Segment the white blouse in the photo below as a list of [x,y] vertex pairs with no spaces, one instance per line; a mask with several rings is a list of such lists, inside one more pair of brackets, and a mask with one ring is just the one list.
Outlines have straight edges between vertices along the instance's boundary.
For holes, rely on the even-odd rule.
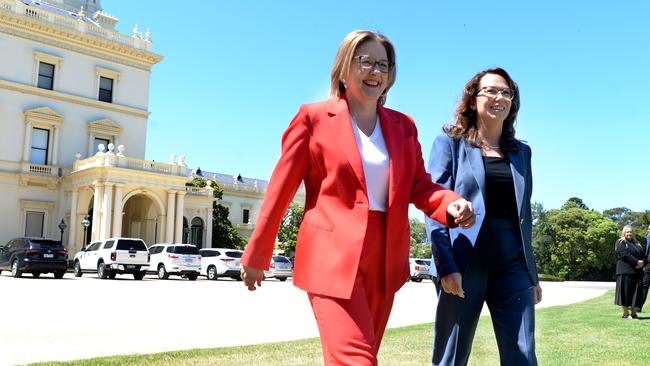
[[367,137],[359,128],[355,120],[352,118],[352,125],[363,166],[369,203],[369,210],[382,211],[386,211],[389,180],[389,158],[379,119],[378,116],[373,133]]

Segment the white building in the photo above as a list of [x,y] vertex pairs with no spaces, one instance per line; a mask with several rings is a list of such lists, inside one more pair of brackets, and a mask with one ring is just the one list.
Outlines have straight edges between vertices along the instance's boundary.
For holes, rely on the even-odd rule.
[[[212,189],[185,187],[192,174],[185,164],[185,157],[172,155],[168,163],[149,161],[144,157],[148,116],[149,80],[152,66],[161,61],[163,57],[153,53],[150,32],[143,34],[136,27],[130,37],[115,31],[116,17],[102,11],[101,0],[0,0],[0,216],[0,244],[19,236],[60,238],[59,224],[63,219],[67,225],[63,238],[72,256],[85,243],[114,236],[140,237],[148,244],[163,242],[189,242],[201,247],[210,247],[212,240]],[[244,237],[250,237],[266,190],[267,181],[207,172],[204,177],[216,180],[224,190],[222,203],[230,209],[230,220]],[[295,201],[304,203],[304,189],[300,189]],[[87,216],[91,224],[85,230],[81,223]]]
[[[0,215],[0,243],[21,236],[59,237],[59,221],[65,220],[64,242],[73,255],[84,242],[115,236],[141,237],[149,244],[157,242],[181,242],[184,235],[202,247],[211,242],[212,190],[187,188],[188,174],[184,159],[172,157],[169,163],[147,161],[144,156],[148,116],[149,80],[152,66],[161,61],[163,57],[153,53],[150,33],[142,34],[137,28],[130,37],[113,30],[118,19],[102,11],[101,1],[49,0],[0,0]],[[81,223],[86,215],[91,221],[85,237]],[[193,230],[183,230],[184,222],[195,223]]]

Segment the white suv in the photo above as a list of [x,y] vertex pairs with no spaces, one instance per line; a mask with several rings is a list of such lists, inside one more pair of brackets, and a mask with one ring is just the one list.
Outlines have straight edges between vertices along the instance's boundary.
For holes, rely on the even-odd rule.
[[123,274],[128,273],[132,274],[136,280],[141,280],[144,276],[149,265],[149,254],[145,243],[141,239],[133,238],[110,238],[105,240],[93,243],[75,255],[74,260],[74,276],[81,277],[83,272],[97,272],[98,278],[104,279],[109,278],[114,278],[117,273]]
[[414,282],[420,282],[424,279],[430,279],[429,270],[429,266],[423,259],[419,259],[409,258],[410,270],[410,280]]
[[157,244],[149,247],[150,263],[148,271],[157,273],[159,279],[166,279],[171,275],[177,275],[187,278],[192,281],[196,280],[199,274],[201,267],[201,256],[197,247],[189,244]]
[[241,250],[222,248],[205,248],[200,250],[201,258],[201,270],[200,274],[205,276],[210,280],[217,280],[218,277],[230,277],[241,282],[240,269],[240,259],[243,253]]

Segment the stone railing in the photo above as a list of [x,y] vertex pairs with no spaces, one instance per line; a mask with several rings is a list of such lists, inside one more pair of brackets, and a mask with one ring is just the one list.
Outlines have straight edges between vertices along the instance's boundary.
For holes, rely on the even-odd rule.
[[59,175],[59,167],[57,166],[28,163],[23,163],[22,172],[27,174],[47,176],[58,177]]
[[109,151],[104,153],[104,145],[99,146],[99,152],[95,155],[86,159],[80,160],[80,154],[77,154],[77,160],[73,163],[72,171],[79,171],[92,168],[103,167],[113,167],[164,174],[168,175],[183,176],[187,176],[187,168],[183,162],[175,163],[176,162],[167,163],[163,163],[123,156],[124,146],[120,145],[117,154],[113,153],[113,146],[109,143]]
[[207,187],[203,188],[187,186],[186,189],[187,194],[191,195],[200,196],[212,197],[213,195],[213,188],[211,187]]
[[[131,46],[141,50],[151,51],[152,46],[149,31],[144,39],[139,32],[134,31],[134,35],[130,37],[110,29],[106,29],[84,21],[79,18],[76,19],[48,11],[40,8],[30,7],[19,1],[11,0],[0,0],[0,10],[11,12],[34,19],[43,21],[74,29],[78,31]],[[81,14],[80,17],[85,17],[85,14]]]

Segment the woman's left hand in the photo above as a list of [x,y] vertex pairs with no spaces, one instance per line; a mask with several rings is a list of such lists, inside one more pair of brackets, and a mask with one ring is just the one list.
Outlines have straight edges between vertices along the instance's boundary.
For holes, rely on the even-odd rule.
[[447,213],[455,218],[454,222],[460,227],[464,228],[468,228],[472,226],[476,221],[473,209],[471,202],[461,198],[461,199],[454,201],[450,203],[447,209]]
[[542,300],[542,289],[540,285],[539,284],[535,286],[534,292],[535,304],[537,304],[541,302]]

